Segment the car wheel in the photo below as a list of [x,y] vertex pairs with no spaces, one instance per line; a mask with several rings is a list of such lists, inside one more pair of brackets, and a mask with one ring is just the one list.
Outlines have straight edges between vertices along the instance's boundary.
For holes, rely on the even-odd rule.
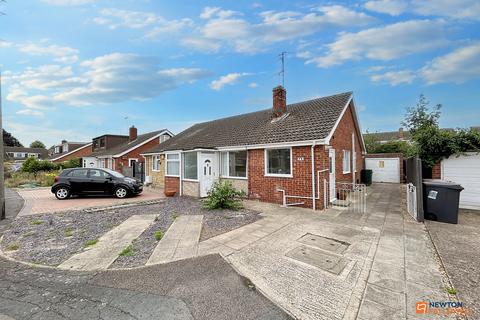
[[64,200],[70,197],[70,192],[69,188],[65,187],[61,187],[57,189],[56,188],[55,194],[56,198],[60,200]]
[[117,187],[119,188],[115,189],[115,196],[118,198],[125,198],[128,194],[128,192],[126,188],[122,187]]

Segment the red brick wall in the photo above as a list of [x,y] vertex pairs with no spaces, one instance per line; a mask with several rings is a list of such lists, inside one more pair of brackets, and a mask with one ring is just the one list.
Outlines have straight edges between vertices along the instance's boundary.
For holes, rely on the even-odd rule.
[[156,138],[151,141],[141,146],[122,156],[118,158],[115,158],[114,170],[121,172],[122,172],[122,168],[123,166],[128,167],[128,159],[134,158],[138,159],[139,162],[144,162],[145,159],[141,155],[141,153],[143,153],[150,149],[159,144],[159,138]]
[[371,158],[399,158],[400,172],[400,180],[401,184],[406,182],[406,178],[404,174],[404,158],[402,153],[381,153],[379,154],[368,154],[364,156],[364,159]]
[[92,153],[92,149],[91,146],[87,146],[89,147],[82,148],[72,153],[57,160],[52,161],[52,162],[57,163],[61,163],[65,161],[67,161],[71,159],[80,158],[88,156]]
[[[282,192],[277,191],[279,188],[285,190],[286,194],[292,196],[298,196],[307,197],[309,199],[289,198],[287,203],[298,202],[304,202],[303,207],[312,208],[312,203],[311,199],[312,195],[311,156],[311,146],[303,147],[292,147],[293,178],[283,177],[273,177],[265,176],[265,149],[248,150],[248,161],[249,165],[248,170],[248,181],[249,197],[259,199],[263,201],[283,204]],[[324,146],[315,146],[315,171],[324,169],[326,164]],[[316,204],[318,209],[322,209],[323,203],[323,187],[322,185],[320,199]]]
[[432,167],[432,179],[441,179],[441,165],[439,162]]
[[[361,136],[359,135],[359,131],[355,124],[351,106],[346,111],[332,137],[330,144],[335,151],[335,158],[336,180],[343,182],[353,182],[352,175],[354,174],[351,167],[350,172],[351,173],[343,174],[343,150],[348,150],[352,151],[352,133],[355,133],[355,149],[357,157],[356,162],[356,168],[355,181],[360,181],[360,172],[363,168],[363,164],[361,144]],[[353,155],[351,152],[350,156],[353,161]]]
[[176,191],[176,195],[179,195],[180,186],[178,177],[170,177],[166,176],[165,179],[165,190],[174,190]]

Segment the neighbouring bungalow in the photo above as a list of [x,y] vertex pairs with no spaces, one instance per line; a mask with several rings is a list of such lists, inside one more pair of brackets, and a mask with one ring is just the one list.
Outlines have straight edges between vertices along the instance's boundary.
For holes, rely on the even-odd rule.
[[343,93],[288,105],[286,103],[286,91],[281,85],[273,89],[273,108],[197,124],[159,145],[142,154],[146,159],[146,181],[155,186],[175,191],[180,195],[205,197],[215,181],[222,180],[231,181],[236,188],[245,191],[249,198],[285,205],[294,205],[317,209],[323,209],[328,202],[336,200],[336,182],[358,183],[363,164],[361,155],[366,152],[362,137],[352,92]]
[[46,159],[48,156],[48,150],[44,148],[36,148],[18,147],[14,147],[4,146],[5,158],[6,161],[11,161],[22,162],[31,157],[38,159]]
[[[138,176],[132,171],[135,168],[142,168],[137,163],[143,163],[143,158],[140,154],[153,147],[158,145],[174,135],[169,130],[165,129],[154,131],[139,135],[136,127],[133,126],[129,128],[129,135],[115,135],[107,134],[92,139],[92,153],[87,157],[83,157],[83,167],[94,168],[106,168],[114,170],[129,176]],[[144,176],[140,171],[140,176]]]
[[48,160],[55,163],[61,163],[69,160],[78,158],[81,159],[88,156],[92,153],[92,143],[80,142],[70,142],[63,139],[60,144],[56,145],[51,148],[51,152]]

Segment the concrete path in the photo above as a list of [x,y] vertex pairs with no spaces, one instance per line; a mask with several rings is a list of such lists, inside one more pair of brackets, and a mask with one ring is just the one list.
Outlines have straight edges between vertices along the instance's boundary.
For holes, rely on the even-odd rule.
[[119,253],[146,230],[154,221],[157,215],[133,215],[121,224],[103,235],[95,245],[83,252],[73,256],[58,266],[60,269],[79,270],[87,271],[92,270],[107,269],[109,265],[115,261]]
[[183,215],[176,218],[156,247],[146,264],[146,265],[150,265],[180,260],[197,256],[199,238],[202,228],[203,215]]
[[[402,212],[402,193],[398,184],[378,184],[369,189],[367,213],[359,214],[344,210],[331,210],[320,212],[297,208],[280,208],[275,205],[248,201],[247,207],[261,211],[265,218],[254,223],[200,243],[198,254],[220,253],[242,274],[249,278],[266,296],[299,319],[424,319],[415,312],[416,301],[448,301],[452,299],[445,292],[446,283],[434,249],[423,224],[415,222]],[[433,315],[425,315],[431,320]]]

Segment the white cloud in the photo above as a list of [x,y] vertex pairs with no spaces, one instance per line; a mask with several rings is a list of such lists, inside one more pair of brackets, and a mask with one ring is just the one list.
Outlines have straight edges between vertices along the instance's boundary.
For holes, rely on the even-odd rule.
[[83,106],[116,103],[131,100],[144,100],[158,96],[167,91],[172,90],[182,85],[192,83],[209,75],[205,70],[194,68],[177,68],[163,69],[159,68],[157,59],[152,57],[146,57],[133,54],[113,53],[82,62],[79,68],[83,71],[77,74],[73,68],[54,65],[48,65],[37,68],[28,68],[20,73],[8,72],[6,78],[8,86],[7,100],[22,104],[25,108],[46,110],[56,105],[61,104],[76,106]]
[[380,27],[363,30],[357,33],[341,33],[338,37],[335,42],[327,45],[328,50],[327,54],[307,60],[307,63],[314,63],[321,67],[328,67],[341,64],[350,60],[359,60],[366,59],[386,61],[421,52],[432,50],[447,45],[448,41],[445,36],[444,27],[444,22],[440,21],[426,20],[411,20]]
[[406,11],[408,7],[408,3],[403,0],[375,0],[373,1],[369,1],[365,3],[364,7],[369,10],[377,12],[384,13],[394,16],[398,16]]
[[0,40],[0,48],[8,48],[12,46],[12,43],[11,42],[7,42],[7,41]]
[[181,31],[184,28],[193,26],[193,21],[187,18],[178,20],[168,20],[154,13],[148,12],[134,11],[111,8],[107,8],[100,11],[100,16],[93,19],[93,22],[99,25],[104,25],[113,30],[119,28],[140,29],[149,28],[149,29],[145,36],[148,38],[155,38],[162,34],[169,34]]
[[240,78],[251,74],[249,73],[232,73],[222,76],[218,79],[211,82],[210,87],[214,90],[221,90],[224,86],[228,85],[232,85],[236,83],[237,83]]
[[250,83],[248,86],[251,88],[257,88],[258,86],[258,84],[254,82]]
[[382,74],[375,74],[370,76],[371,80],[375,82],[382,82],[384,81],[389,83],[393,86],[396,86],[400,84],[408,84],[412,83],[416,76],[414,72],[410,70],[403,70],[399,71],[389,71]]
[[63,6],[76,6],[92,3],[96,0],[41,0],[44,2],[52,5]]
[[29,55],[40,56],[53,56],[55,61],[63,63],[75,63],[78,59],[78,50],[70,47],[55,45],[48,45],[44,46],[32,43],[26,43],[22,44],[17,45],[19,51]]
[[16,114],[28,116],[40,117],[44,117],[44,112],[32,109],[22,109],[18,111],[17,110]]
[[429,84],[452,82],[460,84],[472,79],[480,77],[480,43],[476,43],[455,50],[452,52],[440,57],[434,59],[420,70],[421,75],[425,81]]
[[[295,39],[313,34],[328,27],[335,26],[342,27],[364,25],[374,20],[364,13],[354,11],[345,7],[337,5],[319,7],[307,13],[288,11],[281,12],[265,11],[260,14],[261,23],[251,23],[235,12],[209,7],[205,8],[201,15],[206,21],[204,25],[198,28],[198,34],[187,37],[188,41],[182,41],[186,45],[191,45],[196,49],[206,48],[210,49],[214,46],[219,48],[223,46],[230,47],[238,52],[251,53],[262,50],[274,43]],[[209,46],[197,46],[198,43],[203,44],[208,42],[213,44]],[[192,41],[194,38],[203,40]]]
[[443,17],[457,19],[465,19],[480,20],[480,2],[477,0],[398,0],[372,0],[365,3],[365,8],[372,11],[389,14],[395,16],[408,12],[422,16]]

